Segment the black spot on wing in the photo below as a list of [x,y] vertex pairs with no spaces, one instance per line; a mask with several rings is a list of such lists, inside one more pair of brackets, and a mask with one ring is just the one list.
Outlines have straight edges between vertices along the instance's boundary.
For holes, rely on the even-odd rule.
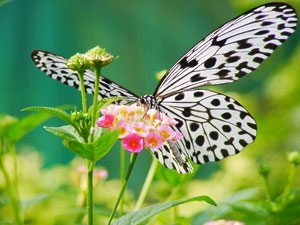
[[187,61],[187,57],[185,57],[179,62],[179,66],[180,65],[182,69],[189,67],[191,68],[196,66],[197,64],[198,66],[198,61],[195,59],[194,59],[189,62]]

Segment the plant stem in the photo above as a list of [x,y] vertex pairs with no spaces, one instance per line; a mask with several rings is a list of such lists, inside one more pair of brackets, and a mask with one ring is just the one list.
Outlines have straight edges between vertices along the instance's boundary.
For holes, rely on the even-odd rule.
[[86,96],[84,82],[83,77],[83,73],[79,73],[78,71],[78,75],[80,83],[81,96],[82,104],[82,109],[84,113],[87,113],[87,107]]
[[[125,173],[126,159],[125,150],[122,146],[122,145],[121,143],[120,154],[120,179],[122,182],[122,186],[125,181],[124,178],[125,180]],[[124,206],[124,198],[121,199],[120,212],[123,212]]]
[[292,163],[290,169],[285,188],[282,194],[282,201],[285,202],[288,200],[286,199],[288,196],[290,192],[291,186],[295,176],[296,170],[296,165]]
[[135,207],[135,210],[139,210],[141,208],[144,201],[148,193],[155,174],[158,163],[158,159],[157,161],[153,156],[152,161],[152,162],[146,178],[140,194]]
[[20,203],[18,197],[15,190],[14,189],[13,183],[11,181],[3,163],[2,158],[1,156],[0,158],[0,168],[4,176],[5,181],[6,185],[6,189],[11,201],[11,203],[15,213],[15,217],[16,223],[17,225],[21,225],[23,224],[20,213]]
[[92,121],[92,125],[93,127],[96,121],[98,101],[99,86],[100,82],[100,74],[101,68],[100,66],[96,66],[94,70],[95,78],[96,76],[95,81],[94,93],[93,100],[93,106]]
[[13,157],[14,174],[14,178],[13,179],[15,191],[16,197],[16,199],[19,203],[20,201],[19,190],[18,173],[17,155],[16,151],[16,147],[14,144],[11,148],[11,150]]
[[123,181],[122,187],[117,200],[113,210],[110,217],[108,224],[109,225],[110,225],[117,209],[121,199],[122,198],[127,184],[133,167],[134,165],[138,154],[134,153],[132,153],[131,156],[130,161],[125,178],[124,183]]
[[87,207],[88,225],[93,225],[93,175],[94,167],[95,163],[92,161],[88,161],[87,166],[88,166],[87,189]]
[[120,178],[122,181],[123,182],[125,177],[125,173],[126,159],[125,151],[122,146],[122,145],[121,143],[120,154]]
[[269,183],[268,176],[263,176],[264,184],[265,184],[266,194],[266,198],[268,205],[270,208],[271,210],[271,205],[270,205],[272,200],[271,195],[271,193]]

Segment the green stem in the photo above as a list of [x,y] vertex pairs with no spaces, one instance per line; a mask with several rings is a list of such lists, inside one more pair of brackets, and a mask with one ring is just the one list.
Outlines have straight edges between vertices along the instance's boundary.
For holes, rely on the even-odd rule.
[[81,96],[82,104],[82,109],[84,113],[87,113],[87,107],[86,96],[84,82],[83,77],[83,73],[79,73],[78,71],[78,75],[80,83]]
[[12,151],[13,156],[13,160],[14,172],[14,177],[13,179],[15,190],[17,201],[20,202],[19,191],[18,173],[17,157],[16,148],[14,144],[12,147],[11,153]]
[[11,203],[15,213],[15,217],[16,223],[17,225],[21,225],[23,224],[20,213],[20,203],[18,197],[15,190],[14,189],[13,183],[11,181],[3,163],[2,158],[1,156],[0,158],[0,168],[4,176],[5,181],[6,185],[6,189],[11,201]]
[[95,163],[92,161],[88,161],[87,165],[88,167],[87,191],[87,207],[88,225],[93,225],[93,175],[94,167]]
[[287,180],[287,183],[284,190],[282,194],[282,201],[285,202],[287,201],[287,198],[289,194],[291,189],[292,183],[294,179],[296,171],[296,166],[295,164],[291,164],[291,166]]
[[99,94],[98,96],[99,91],[100,81],[100,74],[101,68],[102,67],[98,66],[96,68],[95,66],[94,73],[96,78],[95,79],[94,95],[93,98],[93,106],[92,121],[92,125],[93,127],[96,121],[98,101]]
[[[125,181],[124,178],[125,180],[125,173],[126,159],[125,150],[122,146],[122,145],[121,143],[120,154],[120,179],[122,182],[122,186]],[[122,198],[120,208],[120,212],[123,212],[124,206],[124,198]]]
[[110,225],[117,209],[121,199],[122,198],[127,184],[133,167],[134,165],[138,154],[134,153],[132,153],[131,156],[130,161],[125,178],[124,183],[123,181],[122,187],[117,200],[113,210],[110,217],[108,224],[109,225]]
[[122,146],[121,144],[120,153],[120,178],[122,181],[123,182],[125,177],[125,173],[126,159],[125,150]]
[[263,176],[264,183],[266,191],[266,197],[267,203],[270,209],[271,209],[271,201],[272,201],[270,188],[269,183],[268,176]]
[[158,164],[158,160],[156,160],[153,156],[152,161],[152,162],[149,170],[145,181],[138,199],[135,208],[135,210],[139,210],[141,208],[144,201],[148,193],[155,174],[156,169]]

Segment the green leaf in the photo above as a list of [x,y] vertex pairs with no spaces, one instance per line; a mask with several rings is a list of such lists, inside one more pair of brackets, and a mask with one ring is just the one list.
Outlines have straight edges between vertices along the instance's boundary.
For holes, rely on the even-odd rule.
[[219,203],[217,208],[209,208],[198,213],[194,218],[192,224],[193,225],[203,224],[213,217],[214,218],[223,218],[229,215],[230,215],[230,213],[234,211],[232,207],[231,206],[235,204],[238,204],[244,201],[251,200],[257,195],[258,189],[254,188],[250,189],[247,189],[239,191],[228,197],[226,199]]
[[45,194],[40,194],[28,199],[22,200],[21,205],[22,203],[22,205],[25,209],[30,207],[47,199],[49,196],[48,194],[44,193]]
[[231,208],[237,211],[239,211],[245,214],[251,215],[253,216],[262,217],[264,218],[268,216],[268,210],[259,205],[254,203],[248,202],[235,202],[237,203],[229,204],[228,204]]
[[76,123],[75,125],[70,115],[66,112],[62,110],[57,108],[47,107],[38,106],[34,106],[32,107],[28,107],[21,110],[24,111],[35,111],[42,112],[50,114],[50,115],[60,119],[67,122],[75,127],[76,127]]
[[17,121],[13,125],[9,127],[7,133],[9,138],[12,142],[16,142],[26,135],[27,134],[33,129],[50,118],[49,114],[48,114],[40,112],[38,113],[34,113],[23,117]]
[[112,223],[114,225],[132,225],[139,224],[162,212],[168,209],[184,203],[195,201],[204,201],[212,205],[216,206],[216,204],[210,197],[206,196],[199,196],[197,197],[189,198],[181,200],[167,202],[158,204],[144,208],[140,210],[131,212],[119,218]]
[[[97,113],[99,113],[101,109],[102,109],[115,102],[116,102],[120,101],[124,99],[123,97],[111,97],[109,98],[102,98],[98,101],[97,108]],[[91,115],[93,114],[93,106],[91,106],[88,111],[88,114]]]
[[74,141],[83,142],[83,140],[78,133],[74,127],[70,125],[64,125],[66,126],[56,127],[49,127],[45,126],[44,128],[48,131],[57,136],[60,137],[65,140],[70,141]]
[[69,140],[65,139],[62,143],[70,150],[82,157],[88,159],[92,161],[97,161],[106,155],[111,149],[117,140],[119,135],[120,130],[114,130],[116,131],[107,132],[102,135],[92,143],[83,143],[76,140]]
[[1,7],[6,4],[11,2],[13,0],[0,0],[0,7]]
[[[169,184],[170,186],[175,187],[192,179],[192,177],[196,174],[195,170],[193,173],[179,174],[174,170],[170,170],[166,169],[163,165],[159,164],[157,168],[157,170],[155,176],[161,181]],[[196,172],[199,168],[200,167],[195,167]]]
[[98,111],[99,111],[104,108],[108,106],[108,105],[118,101],[120,101],[124,99],[123,97],[112,97],[108,98],[101,98],[98,103]]
[[119,133],[120,135],[120,130],[113,130],[115,131],[110,131],[105,133],[102,135],[97,139],[95,141],[93,144],[93,145],[95,148],[95,161],[97,161],[106,155],[111,149],[118,139]]
[[255,197],[258,192],[258,189],[256,188],[251,188],[249,189],[245,189],[237,192],[230,196],[225,199],[224,199],[223,203],[226,203],[231,204],[233,202],[243,201],[251,199]]
[[45,113],[35,113],[25,116],[20,119],[18,119],[9,115],[4,114],[0,114],[0,153],[4,153],[8,152],[11,148],[18,141],[27,134],[33,129],[48,119],[49,119],[49,115]]
[[64,140],[63,143],[64,146],[76,154],[83,158],[90,159],[88,160],[95,161],[94,153],[93,149],[94,149],[92,144],[87,144],[79,142],[74,140],[75,141]]

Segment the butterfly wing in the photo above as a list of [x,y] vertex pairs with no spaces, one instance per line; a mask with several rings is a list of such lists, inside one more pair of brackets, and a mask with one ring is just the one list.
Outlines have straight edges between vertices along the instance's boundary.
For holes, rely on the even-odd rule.
[[233,82],[254,70],[280,45],[293,33],[296,27],[297,19],[295,11],[292,7],[284,3],[269,3],[251,10],[226,23],[199,42],[183,56],[179,60],[166,74],[162,79],[157,87],[154,95],[158,97],[162,97],[201,86],[221,84]]
[[[162,164],[167,168],[176,170],[178,173],[182,174],[187,173],[191,173],[193,170],[193,168],[187,159],[187,155],[179,148],[178,142],[176,147],[178,148],[177,150],[179,155],[177,156],[176,157],[170,146],[168,143],[165,143],[162,148],[156,149],[150,149],[150,150],[153,154],[159,161]],[[179,161],[177,157],[181,157]]]
[[185,155],[197,164],[202,164],[211,161],[218,161],[230,155],[237,154],[246,146],[255,140],[256,132],[256,123],[250,114],[234,99],[218,93],[206,90],[191,90],[172,95],[163,99],[159,104],[160,109],[169,116],[174,118],[178,123],[175,128],[183,134],[184,139],[178,142],[180,148]]
[[[45,51],[40,50],[36,50],[32,52],[32,58],[37,68],[44,72],[51,78],[59,81],[69,86],[74,87],[78,89],[80,88],[79,83],[77,72],[70,69],[66,66],[67,59],[52,53]],[[134,102],[137,100],[137,96],[128,90],[106,78],[101,75],[100,80],[100,88],[99,95],[104,98],[107,97],[124,97],[124,100],[121,101],[120,104],[126,104],[130,102]],[[94,72],[90,70],[86,70],[84,74],[84,82],[85,88],[87,93],[92,94],[94,89],[95,77]]]

